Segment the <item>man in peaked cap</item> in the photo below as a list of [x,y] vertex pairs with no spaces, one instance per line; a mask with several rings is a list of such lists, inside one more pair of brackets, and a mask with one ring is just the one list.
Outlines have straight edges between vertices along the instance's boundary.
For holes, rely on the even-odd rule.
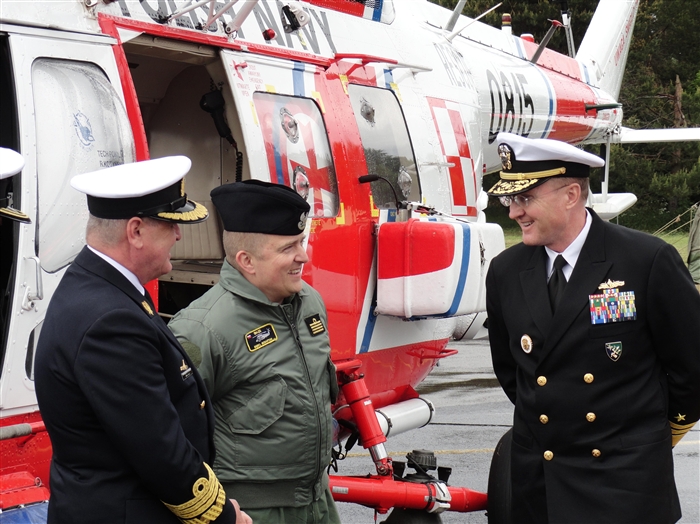
[[523,242],[504,251],[491,262],[486,281],[489,336],[495,374],[508,397],[515,405],[511,447],[512,521],[520,523],[669,523],[679,520],[681,512],[674,479],[672,448],[700,417],[700,297],[676,249],[656,237],[605,222],[586,206],[590,168],[604,165],[602,160],[565,143],[501,133],[497,140],[503,168],[498,182],[489,192],[509,208],[509,216],[521,226]]
[[331,362],[326,310],[320,295],[301,279],[303,265],[308,261],[304,243],[309,206],[303,198],[286,186],[250,180],[218,187],[210,194],[224,224],[223,242],[226,255],[218,284],[175,316],[169,325],[198,368],[213,399],[216,416],[215,442],[218,452],[214,467],[229,497],[235,497],[254,521],[267,523],[339,523],[339,517],[329,490],[326,469],[331,459],[332,433],[331,403],[335,402],[338,389],[334,367]]
[[58,523],[251,523],[250,519],[229,500],[210,466],[214,460],[214,411],[205,387],[190,359],[156,312],[144,284],[171,270],[169,250],[180,237],[179,225],[206,220],[206,208],[186,198],[183,179],[191,164],[188,158],[180,156],[122,165],[74,177],[70,185],[87,195],[89,215],[86,236],[87,244],[64,275],[50,303],[37,348],[35,375],[37,398],[53,446],[48,523]]

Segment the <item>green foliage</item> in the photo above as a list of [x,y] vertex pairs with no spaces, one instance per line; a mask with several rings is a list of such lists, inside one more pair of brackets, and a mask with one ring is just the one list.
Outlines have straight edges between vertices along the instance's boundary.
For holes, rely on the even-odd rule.
[[[651,129],[681,127],[700,127],[700,30],[700,12],[697,1],[681,0],[640,0],[629,56],[620,96],[624,111],[624,126],[637,129]],[[619,223],[638,229],[654,231],[684,212],[694,203],[700,201],[700,143],[678,143],[640,144],[611,147],[610,192],[634,192],[638,199],[637,204],[619,218]],[[511,13],[514,34],[531,33],[540,41],[551,24],[546,19],[560,19],[560,2],[547,0],[504,0],[502,6],[481,21],[500,28],[502,12]],[[598,0],[568,0],[568,6],[571,14],[575,45],[579,46],[597,5]],[[490,8],[498,0],[469,0],[462,13],[473,18]],[[557,31],[548,46],[562,53],[567,53],[564,31]],[[507,213],[497,207],[487,208],[488,219],[507,226]],[[682,117],[676,111],[676,78],[683,90],[680,105]],[[592,188],[599,193],[602,170],[592,176]],[[431,0],[452,10],[458,0]],[[593,152],[600,153],[597,147],[586,147]]]

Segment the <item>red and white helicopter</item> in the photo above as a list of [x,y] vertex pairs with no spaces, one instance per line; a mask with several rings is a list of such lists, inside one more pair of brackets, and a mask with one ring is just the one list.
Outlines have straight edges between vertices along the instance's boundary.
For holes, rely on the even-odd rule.
[[[483,177],[501,166],[493,140],[499,131],[585,143],[679,139],[673,132],[636,132],[623,128],[618,96],[639,0],[602,0],[575,58],[555,53],[525,37],[512,35],[508,23],[497,29],[460,15],[464,0],[453,13],[425,0],[231,0],[225,3],[212,0],[23,0],[0,5],[0,146],[19,152],[25,168],[2,181],[12,195],[5,208],[24,216],[22,221],[3,215],[0,284],[2,299],[0,409],[0,510],[24,511],[49,497],[50,442],[37,407],[33,379],[33,358],[47,306],[64,272],[83,245],[87,210],[83,196],[69,186],[73,175],[123,163],[181,153],[191,158],[194,166],[187,177],[188,195],[210,208],[210,220],[182,229],[182,239],[173,249],[174,270],[150,286],[162,316],[172,315],[216,282],[223,255],[220,225],[208,193],[217,185],[248,177],[287,184],[309,200],[313,215],[307,230],[307,251],[312,256],[302,275],[321,293],[327,305],[332,351],[343,393],[334,410],[337,419],[351,422],[376,465],[376,475],[362,478],[331,476],[335,499],[369,505],[381,513],[396,507],[432,512],[485,510],[486,495],[426,475],[423,483],[404,482],[384,448],[386,436],[428,424],[434,408],[414,390],[440,359],[455,353],[446,347],[455,330],[478,330],[485,314],[484,279],[490,260],[505,247],[502,229],[485,221]],[[634,203],[634,194],[608,194],[604,183],[602,194],[592,196],[591,205],[609,219]]]

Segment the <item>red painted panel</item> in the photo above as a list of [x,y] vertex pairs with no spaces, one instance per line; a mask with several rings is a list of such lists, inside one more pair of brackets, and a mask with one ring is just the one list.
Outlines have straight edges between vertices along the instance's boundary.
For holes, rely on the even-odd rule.
[[455,233],[452,225],[435,222],[422,222],[411,218],[408,222],[394,223],[384,223],[380,229],[378,244],[378,279],[385,279],[430,273],[449,267],[453,263],[455,252]]
[[[581,75],[581,71],[577,61],[550,49],[545,48],[538,60],[537,65],[543,68],[557,72],[576,79],[580,81],[584,81]],[[530,60],[537,50],[538,44],[532,43],[522,39],[522,43],[526,53],[527,59]]]
[[544,70],[553,86],[557,102],[556,117],[553,128],[548,137],[567,142],[578,142],[592,131],[595,121],[596,111],[585,112],[585,104],[597,104],[597,99],[591,88],[587,85],[551,71]]

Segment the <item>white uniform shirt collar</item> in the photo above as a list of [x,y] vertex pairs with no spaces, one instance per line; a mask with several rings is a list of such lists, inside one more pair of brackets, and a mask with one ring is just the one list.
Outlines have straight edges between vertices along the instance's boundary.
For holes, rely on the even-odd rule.
[[592,217],[586,209],[586,221],[582,230],[576,238],[562,253],[558,253],[545,246],[548,257],[547,268],[548,279],[553,270],[553,264],[556,257],[561,254],[568,264],[563,269],[564,276],[569,280],[586,239],[592,223]]
[[116,269],[126,278],[131,282],[141,295],[144,295],[144,288],[139,281],[135,274],[113,259],[105,254],[98,251],[92,247],[88,245],[87,247],[94,253],[101,258],[111,265]]

